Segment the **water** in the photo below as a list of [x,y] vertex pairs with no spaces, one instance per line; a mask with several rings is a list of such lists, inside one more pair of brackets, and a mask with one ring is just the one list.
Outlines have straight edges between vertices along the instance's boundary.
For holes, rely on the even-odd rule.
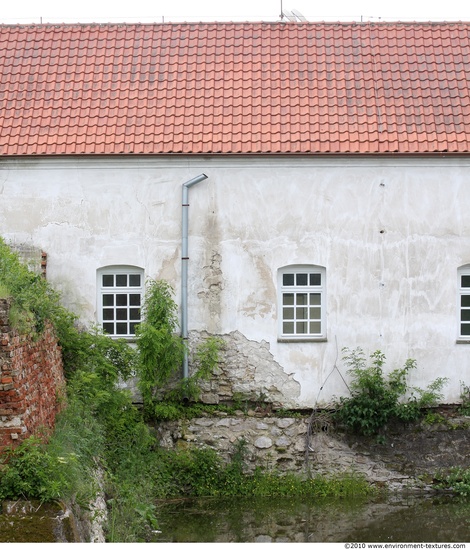
[[63,511],[59,504],[51,503],[52,504],[41,503],[37,501],[16,501],[14,502],[6,501],[2,503],[0,518],[0,542],[24,543],[29,542],[74,542],[75,538],[69,518]]
[[[421,497],[397,497],[392,499],[329,501],[309,501],[293,498],[262,498],[250,499],[232,498],[178,499],[158,502],[159,533],[148,534],[148,542],[159,542],[356,542],[470,542],[470,502],[449,497]],[[57,505],[18,502],[13,506],[4,504],[0,520],[0,542],[70,542],[74,540],[70,525]]]
[[160,533],[153,535],[150,540],[158,542],[365,542],[470,542],[470,502],[460,501],[454,498],[409,497],[375,501],[307,502],[303,499],[262,498],[252,499],[191,499],[160,503],[158,512]]

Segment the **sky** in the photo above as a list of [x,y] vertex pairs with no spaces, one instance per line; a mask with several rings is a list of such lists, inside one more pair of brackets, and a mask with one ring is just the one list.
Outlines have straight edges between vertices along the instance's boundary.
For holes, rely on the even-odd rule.
[[60,0],[23,0],[11,1],[3,0],[0,10],[0,23],[10,24],[43,23],[106,23],[129,22],[127,23],[221,21],[275,21],[280,19],[281,10],[289,15],[295,10],[310,21],[466,21],[470,21],[470,2],[463,0],[429,1],[415,0],[393,0],[388,2],[373,0],[331,0],[320,2],[316,0],[114,0],[79,0],[75,2]]

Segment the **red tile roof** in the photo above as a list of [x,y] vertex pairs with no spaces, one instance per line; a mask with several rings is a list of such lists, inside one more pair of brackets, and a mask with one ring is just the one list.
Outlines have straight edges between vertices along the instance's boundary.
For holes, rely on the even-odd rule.
[[239,23],[0,26],[0,155],[156,154],[393,153],[470,153],[470,23],[278,23]]

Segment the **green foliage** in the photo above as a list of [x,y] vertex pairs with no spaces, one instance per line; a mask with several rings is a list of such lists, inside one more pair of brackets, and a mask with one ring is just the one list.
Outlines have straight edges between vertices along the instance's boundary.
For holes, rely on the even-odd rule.
[[430,411],[428,411],[425,415],[423,419],[424,424],[433,425],[444,424],[447,422],[445,418],[442,414]]
[[11,293],[7,286],[4,284],[0,282],[0,298],[3,299],[11,297]]
[[470,497],[470,469],[458,468],[452,468],[448,473],[442,474],[443,473],[435,475],[435,481],[438,487],[442,489],[449,490],[458,495],[466,498]]
[[177,497],[244,496],[302,496],[316,498],[341,498],[349,496],[364,496],[373,494],[374,490],[366,481],[364,477],[350,473],[334,476],[318,476],[308,479],[293,473],[282,473],[276,470],[267,470],[259,466],[250,474],[247,469],[246,460],[246,442],[240,440],[235,444],[230,462],[224,463],[213,449],[193,449],[189,450],[160,452],[158,463],[159,486],[163,491],[159,498]]
[[[196,401],[200,395],[200,382],[209,379],[219,360],[219,353],[223,346],[223,340],[216,337],[208,338],[198,346],[192,359],[192,375],[176,381],[176,376],[181,367],[186,350],[184,341],[176,332],[178,327],[177,306],[173,299],[173,288],[164,280],[148,280],[143,309],[143,320],[137,331],[137,346],[139,353],[139,361],[136,367],[138,378],[138,386],[143,399],[145,413],[148,418],[174,419],[180,407],[177,402],[188,401]],[[162,401],[157,398],[157,393],[161,394],[164,389],[165,397]]]
[[211,416],[221,412],[228,414],[232,414],[236,411],[234,408],[224,405],[209,405],[201,403],[182,402],[181,400],[176,400],[174,401],[166,399],[162,401],[154,401],[150,415],[153,421],[169,421],[183,419],[189,419],[204,416]]
[[251,494],[255,496],[303,496],[306,498],[336,498],[338,499],[350,497],[368,496],[373,495],[375,491],[360,474],[348,473],[340,475],[326,476],[319,475],[308,479],[303,479],[293,473],[289,473],[281,475],[276,472],[264,472],[261,470],[257,470],[251,479],[252,483]]
[[90,331],[77,332],[76,341],[76,348],[74,354],[77,371],[84,373],[94,373],[99,380],[101,385],[108,387],[112,387],[120,380],[126,380],[134,373],[137,368],[138,362],[138,353],[123,339],[112,339],[108,336],[102,333],[99,328],[95,327]]
[[193,360],[195,371],[194,380],[206,380],[210,378],[220,359],[220,352],[224,347],[224,342],[222,338],[216,337],[209,337],[197,347]]
[[139,389],[143,398],[144,406],[148,407],[153,399],[155,389],[166,384],[181,366],[184,354],[184,344],[182,340],[175,332],[178,326],[177,317],[177,307],[172,297],[173,291],[170,285],[165,281],[158,281],[150,280],[147,284],[143,310],[143,321],[137,329],[137,345],[140,356],[140,362],[138,367],[139,383]]
[[464,415],[470,415],[470,386],[466,385],[464,382],[460,382],[461,391],[460,392],[460,398],[461,402],[459,408],[459,412]]
[[157,454],[153,452],[152,446],[144,443],[143,445],[138,442],[131,442],[127,452],[122,452],[112,468],[108,469],[106,489],[108,511],[107,542],[139,542],[144,541],[149,531],[158,528],[154,502],[158,495],[158,488],[154,473],[157,467]]
[[22,497],[39,499],[45,501],[59,498],[63,496],[67,489],[67,480],[59,458],[49,454],[44,444],[39,438],[31,437],[20,445],[15,451],[7,450],[2,456],[0,467],[0,500]]
[[220,352],[224,347],[225,344],[222,338],[210,336],[197,346],[191,362],[191,375],[178,381],[175,388],[167,392],[164,400],[175,401],[187,401],[192,402],[197,401],[200,397],[200,383],[209,380],[220,359]]
[[352,350],[344,348],[344,360],[350,368],[348,372],[352,376],[351,388],[351,397],[341,398],[337,406],[336,416],[339,421],[352,431],[367,436],[375,435],[388,423],[392,420],[399,420],[403,422],[410,422],[418,419],[421,415],[424,408],[434,406],[442,396],[440,391],[447,380],[443,378],[439,378],[432,382],[426,389],[412,388],[410,397],[405,396],[410,390],[407,384],[406,380],[410,371],[416,368],[416,360],[408,359],[403,368],[393,370],[387,377],[383,371],[386,356],[380,351],[374,352],[371,356],[371,364],[367,365],[364,353],[360,348]]

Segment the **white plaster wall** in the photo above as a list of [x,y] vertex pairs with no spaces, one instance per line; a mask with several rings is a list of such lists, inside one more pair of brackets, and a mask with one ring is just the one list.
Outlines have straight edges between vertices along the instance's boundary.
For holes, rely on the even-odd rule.
[[[458,401],[461,380],[470,385],[470,346],[457,344],[457,267],[470,262],[470,159],[446,158],[348,158],[197,158],[118,158],[1,160],[0,167],[0,232],[5,239],[42,248],[48,255],[47,277],[63,294],[65,303],[89,323],[96,320],[96,269],[109,264],[133,264],[144,268],[147,276],[163,278],[173,283],[179,303],[181,260],[181,184],[204,171],[210,178],[189,190],[189,329],[227,335],[237,330],[252,342],[267,342],[274,361],[300,385],[300,396],[286,395],[286,403],[307,407],[324,404],[347,391],[339,372],[346,377],[346,369],[341,360],[341,348],[361,346],[368,354],[380,348],[387,356],[389,369],[401,366],[409,356],[416,359],[419,366],[409,382],[422,387],[440,375],[451,379],[445,388],[445,402]],[[277,268],[298,263],[323,265],[327,274],[327,342],[282,343],[277,341]]]

